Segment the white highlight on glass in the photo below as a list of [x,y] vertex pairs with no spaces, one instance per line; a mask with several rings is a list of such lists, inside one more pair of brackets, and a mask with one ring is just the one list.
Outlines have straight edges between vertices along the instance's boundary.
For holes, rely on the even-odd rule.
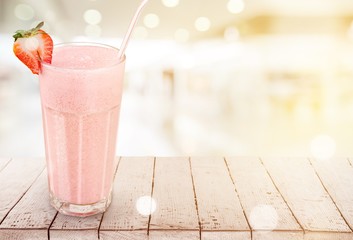
[[206,17],[200,17],[196,19],[195,24],[194,24],[197,31],[204,32],[209,30],[211,25],[211,21]]
[[224,37],[226,41],[234,41],[238,40],[240,35],[239,30],[235,27],[229,27],[225,29],[224,33]]
[[100,37],[101,35],[102,30],[100,26],[98,25],[87,25],[85,28],[85,35],[89,37]]
[[178,29],[175,33],[175,35],[174,35],[176,40],[182,42],[187,42],[189,39],[190,35],[189,31],[183,28]]
[[336,149],[336,144],[334,140],[334,139],[327,135],[323,134],[321,134],[312,139],[310,146],[310,151],[313,156],[317,159],[321,160],[325,160],[329,159],[334,156]]
[[268,231],[272,231],[273,230],[277,227],[278,223],[278,214],[276,210],[273,206],[269,205],[261,204],[253,208],[250,214],[250,219],[249,217],[250,225],[251,225],[253,229],[259,229]]
[[178,6],[179,2],[179,0],[162,0],[163,5],[167,7],[174,7]]
[[152,13],[148,14],[144,17],[143,22],[145,26],[152,29],[153,28],[159,27],[158,26],[160,22],[160,20],[158,16],[159,15],[153,14],[155,13]]
[[229,0],[229,2],[227,4],[227,8],[230,13],[236,14],[240,13],[244,10],[245,6],[244,1],[242,0]]
[[33,9],[30,5],[26,4],[19,4],[15,6],[14,12],[15,16],[19,19],[25,21],[33,19],[35,13]]
[[149,196],[143,196],[139,198],[138,199],[136,202],[136,210],[142,215],[147,216],[152,214],[155,212],[157,205],[155,200]]
[[89,9],[85,11],[83,17],[86,23],[93,25],[99,24],[100,23],[102,19],[102,15],[98,10],[94,9]]

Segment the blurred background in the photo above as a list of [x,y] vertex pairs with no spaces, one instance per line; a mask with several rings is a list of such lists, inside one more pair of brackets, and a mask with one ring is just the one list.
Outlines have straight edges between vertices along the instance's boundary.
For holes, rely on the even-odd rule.
[[[151,0],[141,17],[127,51],[127,65],[118,142],[117,154],[126,156],[153,155],[161,156],[192,155],[222,156],[226,155],[311,156],[326,158],[333,156],[353,156],[353,2],[349,0],[299,0],[293,1],[267,0]],[[0,0],[0,156],[7,157],[34,156],[44,156],[44,148],[37,76],[33,75],[12,55],[13,31],[33,27],[41,20],[45,21],[44,29],[52,35],[55,43],[74,41],[87,41],[107,43],[119,47],[130,20],[141,0]]]

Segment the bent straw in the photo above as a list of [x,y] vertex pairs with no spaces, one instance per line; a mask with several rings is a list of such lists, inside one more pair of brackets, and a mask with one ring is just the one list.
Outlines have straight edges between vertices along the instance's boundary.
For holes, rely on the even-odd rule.
[[131,22],[130,23],[127,33],[126,33],[120,48],[118,54],[119,60],[123,56],[129,41],[131,34],[138,19],[140,14],[141,14],[142,10],[148,1],[149,0],[143,0],[137,10]]

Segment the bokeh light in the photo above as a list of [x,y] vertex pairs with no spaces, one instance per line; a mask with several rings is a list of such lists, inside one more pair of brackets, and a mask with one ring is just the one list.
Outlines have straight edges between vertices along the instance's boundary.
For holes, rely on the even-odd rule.
[[331,158],[334,156],[336,149],[336,143],[333,138],[327,135],[323,134],[322,134],[313,138],[310,145],[310,151],[313,156],[317,159],[322,160],[326,160]]
[[209,30],[211,25],[211,21],[206,17],[200,17],[196,19],[195,24],[194,24],[197,31],[204,32]]
[[85,11],[83,17],[86,23],[93,25],[98,24],[101,22],[102,18],[102,14],[98,10],[94,9],[89,9]]
[[158,26],[160,22],[159,16],[153,13],[149,13],[151,14],[148,14],[144,17],[143,22],[145,26],[152,29],[158,27]]
[[138,199],[136,202],[136,209],[141,215],[146,216],[150,215],[154,213],[157,207],[156,201],[152,198],[149,196],[143,196],[139,198]]
[[163,5],[167,7],[175,7],[179,4],[179,0],[162,0]]
[[273,206],[269,205],[261,204],[253,208],[250,214],[250,216],[249,220],[251,225],[253,229],[259,230],[272,231],[277,228],[278,220],[278,214],[276,210]]
[[[353,150],[350,143],[353,135],[353,93],[353,5],[349,1],[279,1],[267,0],[256,2],[243,0],[203,1],[159,0],[150,1],[140,16],[127,50],[128,55],[126,80],[124,84],[124,90],[129,100],[124,102],[133,114],[126,114],[128,124],[122,125],[119,135],[121,147],[117,147],[117,155],[138,155],[255,155],[305,156],[325,159],[335,156],[352,156]],[[51,35],[55,43],[92,40],[119,47],[138,4],[133,1],[126,1],[124,7],[116,1],[93,0],[75,1],[62,0],[58,6],[54,1],[24,1],[3,0],[1,6],[1,46],[10,46],[13,42],[11,35],[18,29],[27,29],[36,26],[40,20],[46,22],[43,29]],[[27,83],[20,74],[29,73],[13,55],[12,48],[4,47],[0,55],[0,111],[5,117],[0,122],[0,151],[3,156],[13,155],[44,156],[44,146],[33,145],[31,140],[41,135],[41,120],[39,98],[34,88],[23,94],[23,105],[16,105],[20,98],[14,95],[21,93],[18,88]],[[135,144],[137,131],[140,139],[148,144]],[[33,48],[36,44],[28,42],[26,48]],[[320,133],[330,134],[326,138],[318,137]],[[29,141],[21,141],[25,133]],[[26,78],[36,79],[35,75]],[[6,122],[13,122],[11,127]]]
[[26,4],[19,4],[15,6],[14,13],[15,15],[18,19],[26,21],[30,20],[34,18],[35,13],[33,9],[30,5]]
[[227,3],[227,8],[230,13],[236,14],[240,13],[244,10],[245,6],[245,5],[243,0],[229,0],[228,5]]

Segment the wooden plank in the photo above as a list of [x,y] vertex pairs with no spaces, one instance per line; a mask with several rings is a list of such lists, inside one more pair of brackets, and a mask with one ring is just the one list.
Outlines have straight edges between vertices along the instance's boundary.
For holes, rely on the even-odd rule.
[[152,240],[189,240],[200,239],[199,232],[200,231],[196,231],[177,229],[179,230],[154,230],[149,232],[149,239]]
[[82,230],[74,230],[72,231],[68,230],[64,230],[62,231],[58,230],[50,231],[50,240],[64,240],[62,239],[69,240],[98,240],[98,231],[96,230],[89,230],[86,229]]
[[45,164],[44,159],[31,159],[20,158],[18,159],[12,159],[9,163],[0,173],[0,223],[2,222],[7,214],[13,207],[17,203],[39,175],[43,171]]
[[353,234],[351,233],[333,232],[306,232],[304,236],[304,240],[353,240]]
[[49,230],[50,238],[51,240],[54,239],[61,240],[59,239],[76,240],[74,239],[87,240],[98,239],[98,231],[99,225],[103,214],[99,214],[87,217],[81,218],[83,217],[76,217],[64,215],[59,213],[56,217]]
[[[112,203],[108,211],[104,214],[100,228],[100,239],[147,239],[147,233],[149,217],[149,206],[141,205],[141,200],[146,199],[150,199],[152,190],[154,159],[153,157],[123,157],[120,160],[115,180]],[[139,209],[142,208],[147,207],[148,209]]]
[[300,240],[304,239],[304,232],[302,231],[288,231],[290,230],[278,231],[279,230],[269,231],[260,230],[258,231],[253,231],[252,233],[253,235],[252,240],[281,240],[300,239]]
[[337,237],[338,235],[351,232],[341,215],[322,185],[314,170],[306,158],[264,158],[263,161],[280,192],[286,201],[301,225],[306,232],[320,231],[327,232],[336,232]]
[[147,240],[148,238],[147,234],[146,236],[146,231],[137,230],[127,231],[110,231],[106,230],[100,232],[100,240]]
[[[236,239],[251,239],[250,229],[246,219],[244,213],[233,184],[228,172],[227,167],[223,159],[224,158],[207,158],[195,157],[190,159],[190,161],[196,196],[199,216],[201,225],[201,231],[202,239],[207,239],[217,237],[221,239],[231,238]],[[209,233],[213,231],[218,233],[215,234]]]
[[7,166],[12,159],[10,158],[0,158],[0,172]]
[[262,164],[260,159],[256,157],[233,157],[231,158],[226,158],[227,164],[246,215],[253,231],[253,239],[303,239],[303,231],[297,222],[281,195],[276,188],[266,170]]
[[43,229],[1,229],[0,232],[0,239],[3,240],[35,240],[48,239],[48,235],[47,231],[43,231]]
[[325,160],[310,159],[310,161],[313,165],[321,181],[330,195],[351,229],[353,228],[353,168],[349,162],[347,158],[335,158],[331,159]]
[[55,216],[57,212],[54,208],[50,206],[49,200],[49,196],[46,171],[43,171],[39,177],[16,205],[7,216],[0,226],[0,237],[1,235],[1,229],[5,229],[10,233],[12,229],[15,236],[19,231],[18,229],[26,229],[22,231],[30,230],[41,236],[40,238],[38,235],[37,239],[48,239],[48,229]]
[[218,239],[225,240],[232,240],[251,239],[251,235],[249,238],[250,232],[239,231],[235,236],[234,231],[228,231],[230,232],[224,231],[202,231],[201,234],[201,239],[204,240],[214,240]]
[[151,216],[149,231],[149,240],[158,239],[199,239],[199,230],[198,217],[195,203],[193,187],[188,158],[173,158],[156,158],[155,165],[154,187],[152,196],[156,203],[156,210]]

